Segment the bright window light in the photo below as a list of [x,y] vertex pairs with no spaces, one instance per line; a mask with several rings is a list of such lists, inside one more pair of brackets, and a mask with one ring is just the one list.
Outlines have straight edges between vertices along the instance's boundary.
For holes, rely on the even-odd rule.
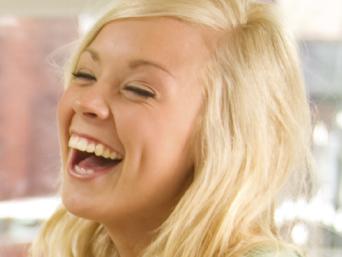
[[90,30],[90,28],[94,25],[95,21],[95,19],[91,16],[86,14],[82,14],[78,16],[79,32],[82,35],[86,33],[86,32]]
[[16,26],[18,23],[17,18],[12,16],[5,16],[1,17],[0,15],[0,26],[7,27],[12,26]]
[[22,199],[7,201],[0,201],[0,219],[28,220],[44,220],[48,218],[57,208],[60,204],[60,199],[56,197],[47,197],[45,198],[34,198]]
[[291,232],[291,237],[294,243],[295,243],[299,245],[305,245],[308,241],[309,236],[309,232],[307,227],[305,224],[299,223],[293,227],[293,228]]
[[342,129],[342,110],[338,112],[336,116],[336,122],[338,126]]
[[313,139],[315,144],[319,146],[323,146],[328,144],[329,137],[329,133],[327,128],[325,124],[322,122],[318,122],[315,127],[313,133]]

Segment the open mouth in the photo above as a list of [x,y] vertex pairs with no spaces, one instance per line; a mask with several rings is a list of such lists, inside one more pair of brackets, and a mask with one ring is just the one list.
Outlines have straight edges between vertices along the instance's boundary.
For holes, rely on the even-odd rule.
[[71,148],[71,170],[78,175],[85,176],[93,175],[97,172],[104,171],[109,171],[117,165],[123,160],[121,159],[117,159],[115,160],[107,158],[101,156],[97,156],[93,153],[91,153],[80,151],[76,149]]

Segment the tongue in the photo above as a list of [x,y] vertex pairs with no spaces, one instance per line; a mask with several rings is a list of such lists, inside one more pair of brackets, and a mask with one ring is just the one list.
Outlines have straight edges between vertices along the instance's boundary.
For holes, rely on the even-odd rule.
[[107,167],[112,166],[118,162],[116,161],[108,159],[107,159],[93,155],[91,155],[83,160],[77,165],[80,167],[86,169],[92,169],[97,170],[95,169],[103,168]]

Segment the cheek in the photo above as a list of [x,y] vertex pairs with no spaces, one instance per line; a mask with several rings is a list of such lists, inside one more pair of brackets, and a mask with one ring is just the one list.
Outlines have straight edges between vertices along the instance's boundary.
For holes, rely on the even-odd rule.
[[184,192],[190,182],[189,178],[192,176],[192,167],[193,163],[189,145],[189,137],[187,131],[172,129],[172,126],[167,126],[171,120],[168,120],[152,129],[148,125],[144,126],[141,126],[146,139],[143,150],[142,167],[139,173],[141,191],[145,192],[146,199],[154,199],[153,202],[163,204],[163,203],[175,200]]
[[118,138],[123,145],[125,149],[127,163],[127,173],[130,174],[132,179],[136,176],[140,179],[149,180],[159,177],[164,174],[166,176],[174,171],[176,165],[183,165],[184,161],[180,159],[185,155],[185,148],[187,141],[187,132],[177,127],[176,122],[171,116],[170,108],[160,107],[156,108],[130,103],[117,102],[111,105],[112,112],[115,119],[115,126]]
[[[117,106],[112,108],[116,114],[114,114],[118,136],[125,147],[126,152],[132,162],[130,166],[138,175],[140,182],[145,181],[148,185],[160,183],[161,186],[165,185],[162,180],[169,181],[171,185],[178,180],[182,180],[186,173],[192,165],[192,160],[189,148],[190,137],[192,133],[193,117],[189,117],[188,115],[184,115],[172,106],[165,106],[154,109],[145,109],[140,106]],[[132,165],[135,165],[135,169]]]
[[68,150],[67,144],[68,132],[71,120],[73,114],[73,110],[72,106],[73,98],[69,91],[67,90],[66,90],[59,100],[57,108],[57,116],[59,135],[59,139],[63,161],[65,163],[67,156],[67,148]]

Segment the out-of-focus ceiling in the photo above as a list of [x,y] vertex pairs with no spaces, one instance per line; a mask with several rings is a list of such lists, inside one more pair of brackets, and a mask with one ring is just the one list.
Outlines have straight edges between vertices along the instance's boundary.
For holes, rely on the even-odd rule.
[[0,15],[29,16],[66,16],[75,15],[82,11],[82,8],[84,1],[80,0],[58,0],[54,1],[34,0],[23,0],[19,1],[7,0],[0,0]]
[[3,16],[13,15],[14,16],[53,16],[51,17],[60,16],[74,16],[84,12],[92,11],[93,7],[97,7],[104,3],[108,3],[111,0],[21,0],[17,1],[9,0],[0,0],[0,15]]
[[[288,25],[290,29],[294,31],[299,38],[306,39],[318,39],[331,40],[342,39],[342,0],[275,0],[280,6],[284,13],[284,20]],[[21,0],[17,1],[13,0],[0,0],[0,16],[74,16],[83,13],[93,12],[105,3],[108,3],[114,0]]]
[[[304,64],[306,79],[310,88],[311,94],[318,95],[338,96],[342,100],[342,76],[341,76],[342,64],[342,0],[276,0],[283,12],[284,22],[300,41],[306,42],[301,46],[302,59]],[[116,0],[23,0],[19,1],[11,0],[0,0],[0,25],[10,23],[14,21],[16,16],[46,17],[56,17],[60,16],[69,17],[79,17],[79,23],[80,31],[83,31],[92,21],[90,13],[94,13],[107,3]]]

